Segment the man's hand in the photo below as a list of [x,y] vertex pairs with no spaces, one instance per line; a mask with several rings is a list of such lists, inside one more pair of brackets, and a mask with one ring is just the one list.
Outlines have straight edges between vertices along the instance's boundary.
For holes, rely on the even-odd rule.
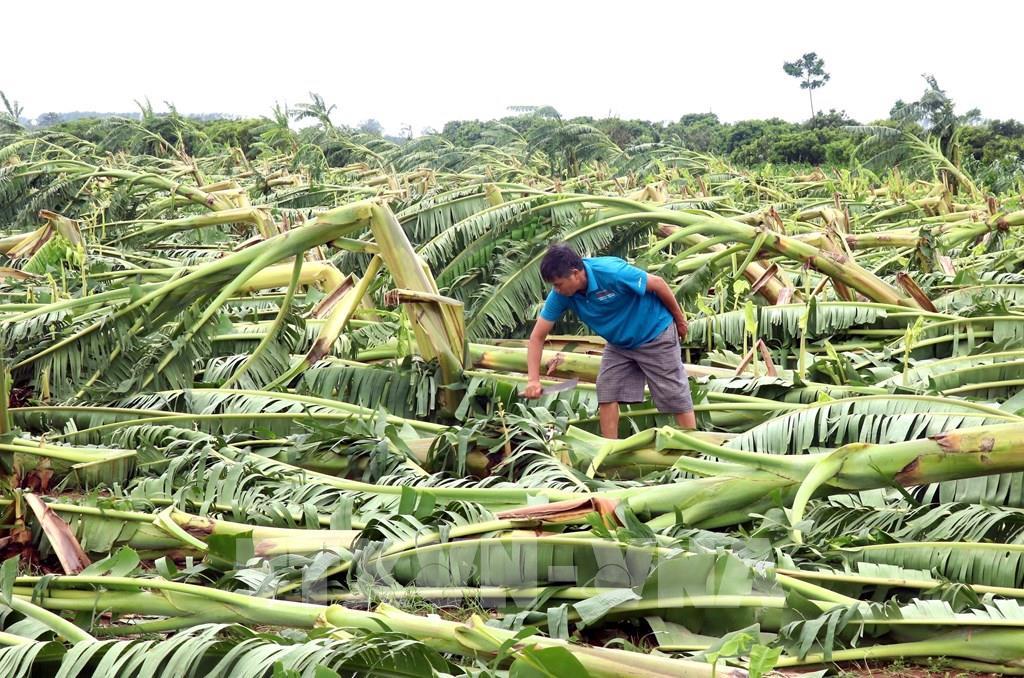
[[541,396],[542,390],[542,386],[540,381],[529,380],[523,394],[527,399],[535,399]]
[[541,394],[542,388],[540,382],[540,369],[545,341],[555,323],[546,320],[542,317],[538,317],[530,336],[527,352],[527,368],[528,383],[523,395],[531,399],[538,398]]
[[680,339],[685,339],[688,331],[688,326],[687,322],[684,317],[675,321],[676,326]]

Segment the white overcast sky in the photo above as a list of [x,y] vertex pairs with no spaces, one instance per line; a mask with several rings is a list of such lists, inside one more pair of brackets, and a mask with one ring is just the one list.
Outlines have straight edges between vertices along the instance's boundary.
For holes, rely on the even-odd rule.
[[937,1],[758,2],[717,0],[696,2],[581,2],[520,0],[463,2],[441,0],[339,2],[287,0],[272,3],[186,0],[121,2],[52,0],[6,3],[0,50],[0,90],[22,103],[29,118],[50,110],[135,111],[133,100],[148,97],[159,111],[168,100],[184,113],[267,114],[276,100],[294,106],[315,90],[336,106],[335,123],[353,124],[375,117],[393,134],[408,122],[417,132],[428,125],[440,129],[446,120],[501,117],[510,105],[552,105],[565,115],[616,116],[671,121],[686,113],[713,111],[726,120],[776,116],[795,121],[809,117],[806,93],[782,69],[782,64],[812,50],[823,57],[832,81],[814,94],[817,109],[840,108],[862,121],[884,117],[896,99],[915,100],[925,88],[921,73],[933,73],[962,110],[978,106],[986,118],[1024,118],[1024,89],[1021,85],[1023,3],[976,0],[964,5]]

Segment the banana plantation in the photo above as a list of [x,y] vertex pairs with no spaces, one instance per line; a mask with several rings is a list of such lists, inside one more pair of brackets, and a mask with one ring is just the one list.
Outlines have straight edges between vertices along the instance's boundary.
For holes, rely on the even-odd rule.
[[[135,121],[120,121],[114,147],[54,131],[13,130],[0,136],[0,508],[0,676],[622,676],[751,676],[837,673],[868,662],[942,662],[958,670],[1024,675],[1024,185],[994,187],[975,180],[925,139],[904,145],[916,171],[743,169],[666,142],[621,150],[594,128],[552,122],[547,145],[514,133],[465,149],[425,136],[400,146],[324,124],[298,140],[268,137],[252,158],[232,148],[205,147],[200,154]],[[526,400],[528,334],[546,293],[539,261],[551,241],[565,242],[585,256],[617,255],[668,281],[690,320],[682,349],[694,396],[697,430],[679,430],[649,402],[624,407],[617,441],[599,436],[595,384],[604,342],[571,316],[558,323],[542,357],[543,385],[577,384]]]

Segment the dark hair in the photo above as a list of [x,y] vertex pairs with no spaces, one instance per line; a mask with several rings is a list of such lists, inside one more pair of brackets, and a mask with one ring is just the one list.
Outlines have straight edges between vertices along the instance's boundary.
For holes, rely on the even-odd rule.
[[555,243],[550,245],[541,262],[540,268],[542,277],[545,282],[552,282],[556,279],[568,277],[573,270],[583,270],[583,262],[580,256],[570,247],[562,243]]

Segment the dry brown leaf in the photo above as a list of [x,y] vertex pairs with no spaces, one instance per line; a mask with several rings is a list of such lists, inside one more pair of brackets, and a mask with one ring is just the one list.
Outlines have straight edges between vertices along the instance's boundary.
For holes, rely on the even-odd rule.
[[25,494],[24,498],[34,513],[57,556],[66,574],[75,574],[79,572],[91,563],[68,524],[62,519],[37,496],[33,494]]

